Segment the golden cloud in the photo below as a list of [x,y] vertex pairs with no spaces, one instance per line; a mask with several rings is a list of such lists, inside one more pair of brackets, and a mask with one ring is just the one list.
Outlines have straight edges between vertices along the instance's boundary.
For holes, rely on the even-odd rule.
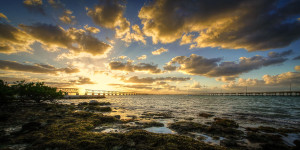
[[91,33],[96,34],[100,32],[100,29],[99,29],[95,27],[90,27],[87,25],[85,25],[84,28],[85,30]]
[[34,41],[27,33],[23,31],[8,24],[2,23],[0,23],[0,53],[5,53],[7,54],[21,52],[29,52],[32,50],[30,46]]
[[142,55],[136,59],[141,60],[147,59],[147,55]]
[[59,20],[66,24],[70,24],[74,23],[75,16],[72,16],[72,13],[74,13],[70,10],[66,9],[64,12],[64,13],[60,18],[59,16]]
[[168,49],[166,49],[162,47],[161,48],[151,52],[153,53],[151,54],[156,55],[160,55],[161,53],[168,52]]

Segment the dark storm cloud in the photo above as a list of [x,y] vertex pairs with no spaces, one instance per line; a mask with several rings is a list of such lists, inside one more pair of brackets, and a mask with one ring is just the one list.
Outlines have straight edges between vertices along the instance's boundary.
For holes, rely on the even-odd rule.
[[[295,16],[300,15],[300,1],[296,0],[289,0],[284,4],[277,0],[261,0],[257,1],[253,0],[225,0],[217,0],[213,1],[209,0],[203,0],[199,1],[189,0],[184,1],[180,0],[157,0],[145,4],[141,9],[139,13],[139,17],[142,21],[144,34],[151,37],[152,37],[153,42],[171,43],[181,38],[185,33],[198,32],[199,35],[189,42],[193,43],[192,47],[218,47],[234,49],[244,48],[249,51],[264,50],[283,47],[300,38],[300,23]],[[187,44],[186,40],[183,39],[185,44]]]
[[123,62],[117,61],[113,61],[109,63],[110,69],[113,70],[117,70],[130,72],[141,71],[146,71],[150,73],[157,74],[162,73],[161,69],[159,69],[157,65],[145,63],[132,64],[132,62]]
[[281,64],[287,60],[288,59],[283,57],[288,55],[292,52],[290,51],[284,51],[286,52],[278,53],[272,53],[267,57],[260,56],[258,55],[248,58],[244,57],[240,57],[240,59],[238,63],[233,61],[221,62],[221,58],[210,58],[210,59],[199,56],[195,54],[193,54],[189,57],[184,56],[180,56],[174,57],[171,61],[166,64],[165,68],[171,68],[168,66],[173,66],[173,68],[175,64],[179,64],[181,66],[177,67],[176,67],[178,71],[193,75],[198,75],[212,77],[216,77],[229,76],[236,77],[242,73],[246,73],[253,70],[260,69],[261,67],[273,65],[277,64]]
[[60,72],[67,73],[75,73],[79,72],[79,69],[75,68],[56,68],[52,66],[48,65],[35,64],[35,65],[22,64],[14,61],[0,60],[0,68],[1,70],[18,71],[34,73],[39,73],[52,74],[56,74]]

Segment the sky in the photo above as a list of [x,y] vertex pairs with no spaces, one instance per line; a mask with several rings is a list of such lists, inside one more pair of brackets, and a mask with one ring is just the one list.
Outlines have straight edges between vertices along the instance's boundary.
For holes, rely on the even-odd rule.
[[258,1],[248,0],[184,0],[63,0],[15,0],[15,1],[0,1],[0,79],[12,84],[16,81],[41,82],[53,87],[79,88],[82,94],[87,89],[134,92],[153,94],[194,94],[208,92],[244,92],[247,87],[247,92],[264,91],[281,91],[300,90],[300,8],[300,0],[262,0]]

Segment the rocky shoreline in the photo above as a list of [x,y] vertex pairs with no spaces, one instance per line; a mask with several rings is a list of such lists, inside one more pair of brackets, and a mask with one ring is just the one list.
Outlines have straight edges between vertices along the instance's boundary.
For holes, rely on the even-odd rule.
[[[200,113],[198,117],[213,118],[212,122],[204,124],[191,121],[194,119],[188,119],[167,124],[167,128],[177,133],[175,134],[170,134],[154,133],[145,131],[150,128],[166,128],[166,124],[156,121],[157,118],[162,119],[173,118],[172,114],[164,112],[152,113],[145,113],[140,116],[132,116],[125,119],[118,115],[104,115],[113,110],[108,102],[100,102],[93,100],[88,103],[84,102],[77,105],[73,104],[69,105],[54,103],[12,103],[1,106],[0,121],[1,121],[0,130],[0,149],[97,149],[198,149],[300,149],[300,140],[294,140],[292,146],[284,142],[283,138],[291,134],[300,132],[300,130],[295,128],[284,129],[261,126],[257,128],[242,128],[233,120],[222,118],[215,118],[210,114]],[[205,142],[209,138],[219,141],[221,146],[209,144]],[[116,132],[111,129],[118,129]]]

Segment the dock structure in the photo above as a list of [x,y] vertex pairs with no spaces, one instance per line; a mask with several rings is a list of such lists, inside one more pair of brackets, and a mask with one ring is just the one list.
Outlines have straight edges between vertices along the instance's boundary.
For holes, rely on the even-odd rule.
[[85,91],[85,95],[101,95],[106,96],[110,95],[110,96],[125,95],[135,95],[138,93],[132,92],[128,92],[114,91],[98,90],[86,89]]
[[225,93],[227,92],[221,93],[200,93],[199,95],[216,96],[300,96],[300,91],[277,91],[273,92],[235,92]]
[[57,88],[57,91],[59,91],[63,92],[64,95],[68,95],[72,93],[76,93],[74,94],[79,95],[79,89],[77,88]]

